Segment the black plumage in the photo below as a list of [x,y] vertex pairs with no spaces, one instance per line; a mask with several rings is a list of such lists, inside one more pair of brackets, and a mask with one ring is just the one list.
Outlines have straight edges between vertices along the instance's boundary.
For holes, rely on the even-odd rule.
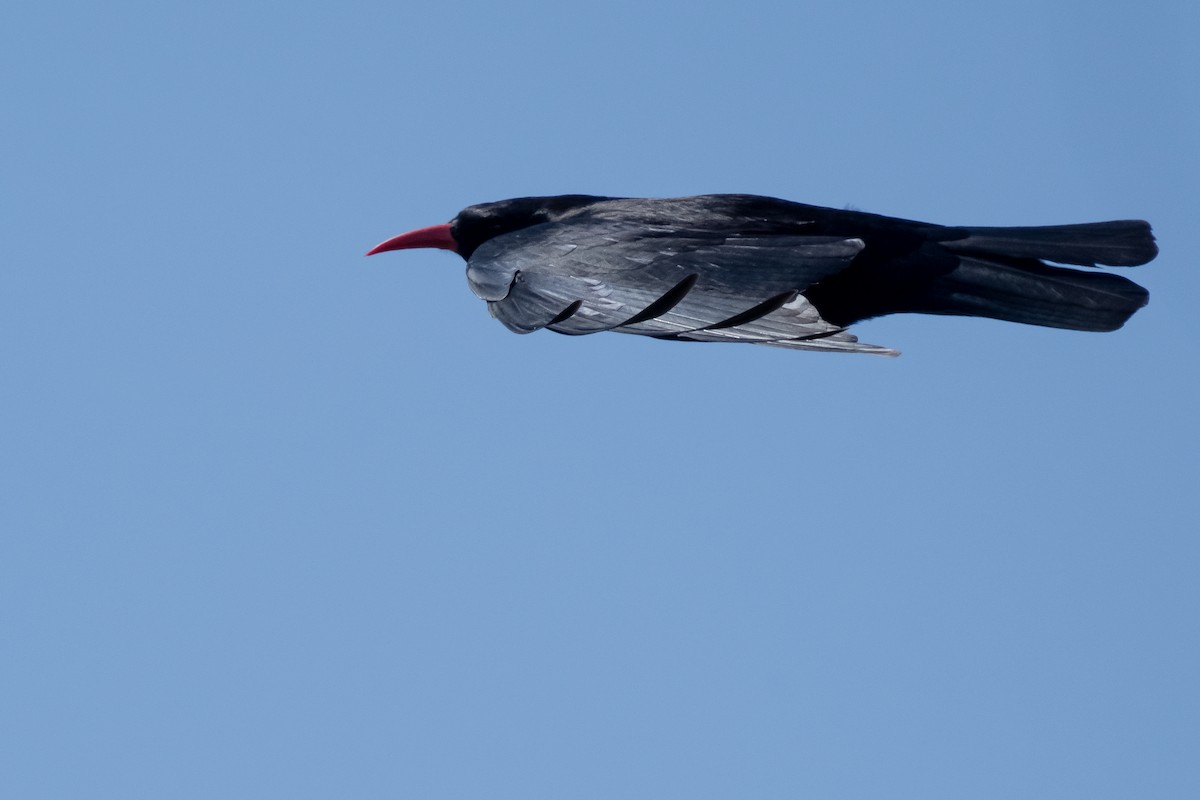
[[664,200],[569,195],[512,199],[467,207],[450,222],[391,238],[368,253],[415,247],[451,249],[467,260],[468,284],[500,322],[522,334],[543,328],[574,335],[610,330],[672,340],[746,342],[802,349],[896,354],[892,349],[859,343],[845,328],[860,320],[897,312],[975,316],[1084,331],[1114,331],[1147,302],[1148,292],[1128,279],[1107,273],[1051,266],[1046,261],[1082,266],[1133,266],[1148,262],[1158,253],[1149,224],[1139,220],[1036,227],[960,227],[935,225],[849,210],[839,210],[750,195],[708,195]]

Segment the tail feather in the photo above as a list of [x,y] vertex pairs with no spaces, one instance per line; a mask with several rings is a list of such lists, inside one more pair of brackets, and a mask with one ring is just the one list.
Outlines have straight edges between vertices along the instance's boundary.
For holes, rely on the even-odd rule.
[[1085,266],[1137,266],[1153,259],[1158,251],[1149,223],[1136,220],[1067,225],[1031,227],[967,227],[965,237],[942,242],[942,247],[958,256],[958,266],[933,280],[918,296],[916,305],[927,313],[979,316],[1050,327],[1090,331],[1110,331],[1119,328],[1139,309],[1148,303],[1148,291],[1118,275],[1048,266],[1044,261]]
[[1084,266],[1136,266],[1152,260],[1159,252],[1148,222],[1137,220],[1034,227],[969,227],[964,229],[968,235],[964,238],[943,242],[943,247],[955,253],[986,256],[995,255],[1017,258],[1031,258]]
[[962,255],[957,268],[929,284],[911,309],[925,313],[978,316],[1035,325],[1086,331],[1111,331],[1120,328],[1134,313],[1148,303],[1148,291],[1122,276],[1048,266],[1037,261],[1009,261]]
[[894,239],[897,249],[868,245],[851,269],[820,282],[804,293],[825,320],[843,327],[862,319],[896,313],[920,313],[985,317],[1028,324],[1086,331],[1113,331],[1149,302],[1147,290],[1123,277],[1098,271],[1052,266],[1044,262],[1085,266],[1136,266],[1152,260],[1158,251],[1148,222],[1131,220],[1083,224],[1031,227],[947,227],[906,251],[898,248],[908,240]]

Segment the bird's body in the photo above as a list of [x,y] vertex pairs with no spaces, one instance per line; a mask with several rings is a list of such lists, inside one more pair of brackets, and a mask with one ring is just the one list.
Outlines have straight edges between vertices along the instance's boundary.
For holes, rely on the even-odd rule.
[[516,199],[470,206],[449,223],[393,237],[370,252],[426,246],[453,250],[467,259],[468,285],[487,303],[491,313],[513,331],[525,333],[543,328],[574,335],[610,330],[672,340],[746,342],[802,349],[896,354],[894,350],[861,343],[845,329],[861,319],[903,312],[978,316],[1075,330],[1114,331],[1147,302],[1148,292],[1125,278],[1106,273],[1049,266],[1044,260],[1076,265],[1134,266],[1149,261],[1158,253],[1148,224],[1137,220],[1043,227],[950,227],[750,195],[712,195],[667,199],[615,198],[571,195]]

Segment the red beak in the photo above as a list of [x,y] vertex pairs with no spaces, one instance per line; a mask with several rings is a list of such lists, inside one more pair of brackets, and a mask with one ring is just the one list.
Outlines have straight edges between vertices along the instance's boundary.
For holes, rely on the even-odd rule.
[[416,248],[432,248],[445,249],[457,252],[458,246],[451,233],[451,224],[440,224],[412,231],[396,236],[381,243],[365,254],[368,256],[387,251]]

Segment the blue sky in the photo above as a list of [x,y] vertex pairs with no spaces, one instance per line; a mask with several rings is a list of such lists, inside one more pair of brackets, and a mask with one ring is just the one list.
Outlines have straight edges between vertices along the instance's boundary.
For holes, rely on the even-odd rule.
[[[0,794],[6,797],[835,798],[1187,797],[1200,795],[1198,571],[1197,186],[1200,170],[1195,3],[655,4],[150,4],[23,4],[0,11],[4,268],[0,273],[0,631]],[[859,325],[861,338],[904,351],[897,360],[602,336],[510,335],[468,290],[456,255],[424,250],[362,259],[364,250],[396,232],[448,220],[466,204],[528,194],[679,195],[744,191],[951,224],[1047,224],[1135,217],[1153,221],[1163,254],[1129,274],[1151,290],[1151,303],[1118,333],[1094,335],[956,318],[892,317]]]

